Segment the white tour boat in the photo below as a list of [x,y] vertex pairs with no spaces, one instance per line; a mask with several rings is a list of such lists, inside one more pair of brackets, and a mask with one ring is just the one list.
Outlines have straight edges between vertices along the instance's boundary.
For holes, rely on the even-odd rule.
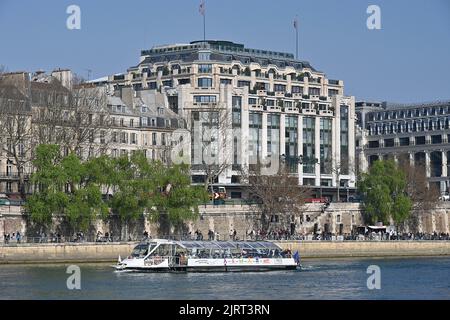
[[160,271],[164,272],[171,271],[195,271],[199,272],[216,271],[258,271],[277,270],[296,269],[299,265],[299,256],[297,251],[293,256],[289,250],[284,250],[275,243],[267,241],[182,241],[159,239],[154,239],[138,244],[133,250],[131,255],[123,260],[119,257],[118,263],[113,266],[116,270],[125,271],[146,271],[155,272]]

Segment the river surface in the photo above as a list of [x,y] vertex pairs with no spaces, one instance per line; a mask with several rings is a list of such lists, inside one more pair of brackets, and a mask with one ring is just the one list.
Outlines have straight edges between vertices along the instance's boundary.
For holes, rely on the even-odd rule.
[[[80,264],[81,276],[81,290],[68,290],[67,285],[67,278],[71,275],[66,273],[69,264],[51,265],[0,265],[0,299],[197,299],[202,300],[231,299],[235,300],[246,299],[404,299],[450,299],[450,257],[443,258],[363,259],[319,260],[303,260],[301,271],[286,271],[231,273],[133,273],[116,272],[107,264]],[[367,279],[372,275],[367,273],[367,268],[372,265],[379,266],[381,275],[381,289],[368,290]]]

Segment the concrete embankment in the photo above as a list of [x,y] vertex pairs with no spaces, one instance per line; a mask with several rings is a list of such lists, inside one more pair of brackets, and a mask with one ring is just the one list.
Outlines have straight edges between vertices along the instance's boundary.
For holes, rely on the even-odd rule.
[[[293,251],[298,250],[302,258],[341,258],[364,257],[379,257],[434,256],[450,256],[450,241],[389,241],[382,242],[370,241],[349,241],[345,242],[311,241],[276,241],[285,249],[289,249]],[[112,262],[117,260],[118,256],[125,257],[129,255],[136,243],[130,242],[129,243],[85,244],[26,244],[18,246],[0,246],[0,264],[29,263],[58,263],[71,262],[77,263]]]

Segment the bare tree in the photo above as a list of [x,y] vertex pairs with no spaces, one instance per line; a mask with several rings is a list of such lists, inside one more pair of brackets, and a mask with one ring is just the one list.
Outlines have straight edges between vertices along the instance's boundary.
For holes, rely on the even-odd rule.
[[412,214],[406,223],[413,229],[417,230],[419,219],[419,215],[424,212],[428,212],[432,210],[437,206],[440,193],[436,185],[432,184],[429,184],[426,174],[425,164],[422,162],[416,163],[413,165],[410,163],[408,155],[400,155],[398,161],[398,165],[405,173],[407,184],[406,190],[413,203]]
[[205,176],[205,189],[209,189],[211,185],[215,182],[219,175],[232,165],[229,156],[228,150],[231,144],[229,134],[231,127],[231,112],[222,103],[210,103],[203,104],[198,108],[193,108],[190,110],[190,120],[188,124],[191,134],[193,142],[194,158],[192,165],[192,170],[201,170]]
[[339,203],[340,199],[341,179],[343,175],[353,175],[355,166],[353,164],[353,160],[349,158],[347,154],[339,156],[335,155],[330,159],[326,159],[324,162],[324,167],[327,172],[332,174],[336,178],[337,194],[337,200]]
[[0,83],[0,125],[1,151],[7,156],[7,160],[16,168],[16,173],[8,172],[8,175],[15,176],[18,180],[18,190],[23,199],[26,193],[25,186],[26,170],[28,165],[31,160],[30,154],[34,146],[34,141],[31,126],[31,110],[29,100],[18,88],[10,84]]
[[274,174],[265,174],[263,164],[259,163],[251,167],[255,168],[247,172],[243,171],[241,174],[248,185],[250,197],[256,201],[261,214],[261,222],[263,230],[267,232],[271,230],[271,221],[270,219],[272,215],[278,215],[279,219],[277,223],[287,226],[288,223],[292,222],[291,218],[300,216],[303,212],[306,199],[311,197],[311,189],[298,185],[298,178],[294,175],[290,175],[289,171],[286,165],[282,164]]
[[[40,143],[53,143],[61,145],[68,152],[75,152],[81,156],[83,155],[83,149],[87,148],[91,156],[103,153],[106,151],[110,128],[110,117],[107,109],[106,92],[101,88],[88,84],[82,82],[75,79],[73,87],[69,88],[64,87],[56,80],[53,81],[34,95],[33,106],[33,121],[37,138]],[[100,143],[96,142],[98,139]]]

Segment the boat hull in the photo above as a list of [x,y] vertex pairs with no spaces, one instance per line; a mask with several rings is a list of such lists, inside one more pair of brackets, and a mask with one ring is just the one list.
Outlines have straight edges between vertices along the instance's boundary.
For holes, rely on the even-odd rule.
[[166,272],[197,272],[201,273],[212,272],[264,272],[286,270],[294,270],[298,269],[296,265],[290,265],[286,266],[213,266],[195,267],[181,266],[165,268],[156,268],[134,267],[128,267],[121,269],[117,269],[118,271],[139,272],[157,273]]

